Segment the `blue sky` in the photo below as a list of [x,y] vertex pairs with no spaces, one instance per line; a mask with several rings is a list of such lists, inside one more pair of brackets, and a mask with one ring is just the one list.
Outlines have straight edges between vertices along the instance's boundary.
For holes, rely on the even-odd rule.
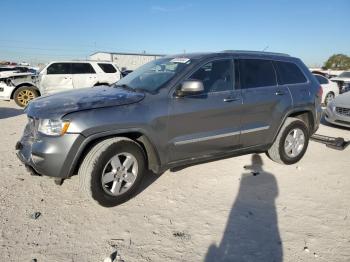
[[100,0],[93,1],[85,0],[33,1],[0,0],[0,15],[0,60],[44,62],[54,59],[67,59],[84,58],[96,50],[130,52],[141,52],[169,54],[198,51],[216,51],[229,49],[260,50],[267,48],[267,51],[284,52],[301,58],[310,66],[322,64],[331,54],[338,53],[350,54],[350,0],[313,0],[307,1],[295,0],[291,1],[283,0],[199,1],[133,0],[124,1]]

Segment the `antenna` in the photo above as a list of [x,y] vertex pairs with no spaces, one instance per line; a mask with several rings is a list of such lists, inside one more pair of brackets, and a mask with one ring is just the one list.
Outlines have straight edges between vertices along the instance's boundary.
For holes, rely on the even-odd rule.
[[268,44],[262,51],[262,52],[266,51],[269,47]]

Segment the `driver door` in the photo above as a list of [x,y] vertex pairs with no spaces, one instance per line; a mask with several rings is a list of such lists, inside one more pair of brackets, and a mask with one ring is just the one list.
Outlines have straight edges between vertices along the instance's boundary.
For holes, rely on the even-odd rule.
[[204,93],[182,97],[172,97],[170,102],[169,111],[168,133],[169,139],[169,157],[168,162],[174,162],[197,157],[221,153],[239,148],[240,130],[240,121],[242,104],[241,91],[234,88],[235,78],[233,60],[229,58],[225,59],[218,59],[205,63],[188,78],[202,81],[205,89]]
[[39,81],[40,89],[42,94],[52,93],[62,91],[69,90],[73,88],[73,85],[71,69],[71,64],[69,63],[52,63],[41,76]]

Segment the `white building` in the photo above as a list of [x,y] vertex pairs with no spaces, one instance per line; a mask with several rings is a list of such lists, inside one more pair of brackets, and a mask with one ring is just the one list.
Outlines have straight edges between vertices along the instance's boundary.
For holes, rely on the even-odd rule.
[[165,55],[158,54],[138,53],[121,53],[101,52],[97,52],[90,55],[89,58],[91,60],[103,61],[107,61],[114,62],[121,70],[125,69],[130,70],[134,70],[138,67],[148,62],[161,57]]

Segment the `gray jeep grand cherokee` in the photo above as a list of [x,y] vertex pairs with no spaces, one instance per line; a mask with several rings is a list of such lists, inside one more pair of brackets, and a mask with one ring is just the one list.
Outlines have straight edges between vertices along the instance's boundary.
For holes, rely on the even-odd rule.
[[16,146],[19,158],[33,174],[50,176],[62,180],[78,173],[82,189],[93,199],[104,206],[114,206],[126,201],[134,194],[147,170],[157,173],[161,173],[168,169],[225,157],[259,152],[265,152],[274,161],[285,164],[294,164],[302,158],[308,146],[309,137],[317,130],[320,122],[322,89],[315,78],[301,60],[284,54],[242,51],[225,51],[217,53],[199,53],[164,57],[146,64],[125,77],[111,87],[100,87],[64,92],[36,99],[27,106],[28,123],[25,128],[23,136]]

